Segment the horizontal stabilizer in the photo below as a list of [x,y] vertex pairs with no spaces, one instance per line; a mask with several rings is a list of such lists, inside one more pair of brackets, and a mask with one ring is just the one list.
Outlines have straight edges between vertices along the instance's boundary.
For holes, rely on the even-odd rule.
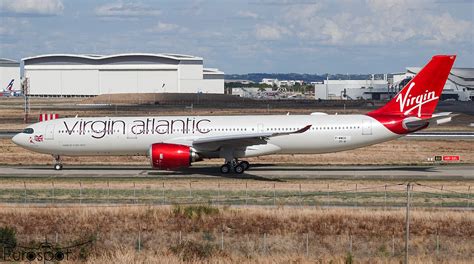
[[450,112],[442,112],[444,113],[433,114],[431,118],[423,119],[413,118],[408,118],[403,121],[403,125],[407,130],[412,131],[420,129],[425,127],[438,125],[450,122],[453,116],[454,117],[458,115],[459,114],[454,114]]

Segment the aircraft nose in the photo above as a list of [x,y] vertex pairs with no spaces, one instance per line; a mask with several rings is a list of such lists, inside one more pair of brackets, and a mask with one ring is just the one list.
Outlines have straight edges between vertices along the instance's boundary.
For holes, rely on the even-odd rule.
[[13,136],[12,141],[16,144],[21,146],[22,145],[21,136],[20,134],[15,134],[17,135]]

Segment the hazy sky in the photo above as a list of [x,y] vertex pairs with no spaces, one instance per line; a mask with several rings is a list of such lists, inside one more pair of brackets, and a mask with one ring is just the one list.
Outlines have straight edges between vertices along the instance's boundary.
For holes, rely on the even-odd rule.
[[136,52],[163,53],[179,53],[202,56],[206,67],[216,67],[227,73],[273,72],[326,73],[376,73],[404,71],[406,66],[423,66],[432,55],[441,53],[458,54],[456,67],[474,67],[474,0],[358,0],[323,1],[295,0],[207,1],[201,0],[189,1],[177,0],[173,1],[51,0],[0,0],[0,56],[18,60],[24,57],[52,53],[110,54]]

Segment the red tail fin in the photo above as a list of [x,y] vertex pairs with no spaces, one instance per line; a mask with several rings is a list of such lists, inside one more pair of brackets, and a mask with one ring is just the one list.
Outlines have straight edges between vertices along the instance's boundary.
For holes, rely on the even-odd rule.
[[449,74],[456,57],[455,55],[436,55],[431,60],[392,100],[382,107],[369,113],[369,115],[393,115],[405,117],[412,116],[421,118],[426,117],[431,117],[436,107]]
[[[403,134],[414,131],[407,128],[403,123],[409,119],[425,119],[431,117],[436,107],[447,79],[456,57],[455,55],[436,55],[431,60],[392,100],[382,107],[367,114],[380,122],[394,133]],[[415,130],[425,128],[421,127]]]

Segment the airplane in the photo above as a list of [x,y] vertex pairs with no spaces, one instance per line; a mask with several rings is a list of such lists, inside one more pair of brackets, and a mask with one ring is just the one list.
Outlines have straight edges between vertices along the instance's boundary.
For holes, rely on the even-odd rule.
[[12,79],[3,91],[2,96],[9,96],[14,94],[13,88],[14,80],[15,79]]
[[350,115],[328,115],[324,113],[313,113],[309,115],[254,115],[232,116],[158,116],[128,117],[84,117],[60,118],[32,124],[11,139],[14,143],[29,150],[52,155],[55,161],[54,170],[62,170],[61,156],[112,155],[139,155],[148,156],[152,168],[162,170],[177,170],[188,167],[193,163],[204,159],[223,158],[226,162],[219,168],[222,174],[234,172],[240,174],[250,168],[250,164],[243,158],[275,154],[316,154],[350,150],[392,140],[422,129],[451,121],[452,113],[434,113],[445,83],[455,60],[456,55],[435,55],[428,63],[397,95],[383,106],[366,114]]

